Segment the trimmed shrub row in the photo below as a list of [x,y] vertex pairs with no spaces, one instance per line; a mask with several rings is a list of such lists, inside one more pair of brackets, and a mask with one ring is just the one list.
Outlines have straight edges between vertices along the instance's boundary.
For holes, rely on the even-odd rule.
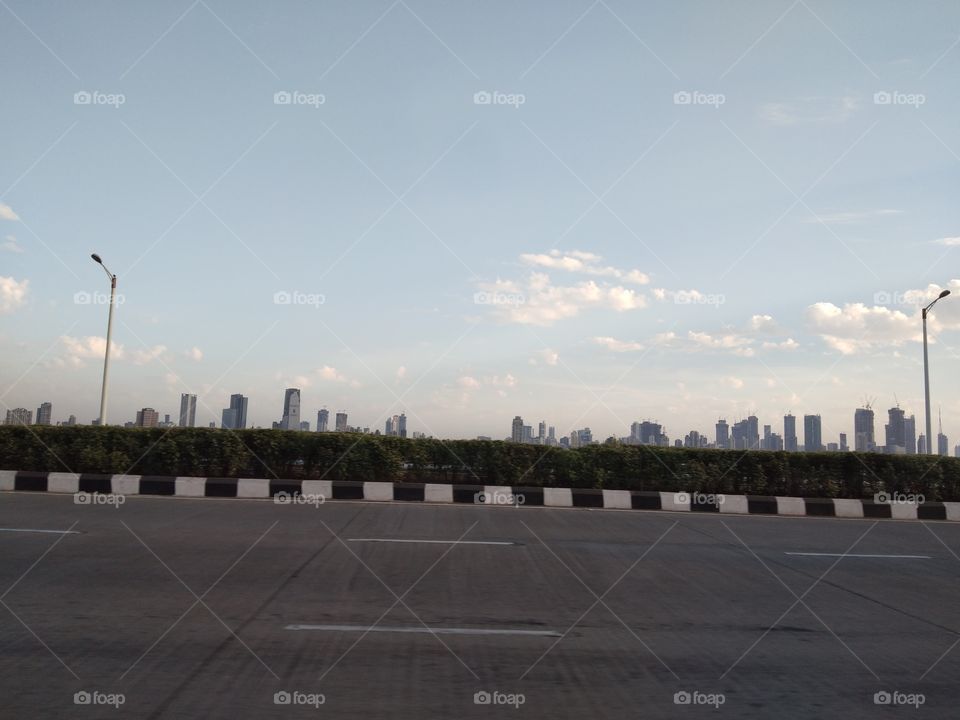
[[4,426],[0,428],[0,469],[150,475],[287,478],[572,487],[820,497],[868,497],[881,490],[922,493],[928,501],[960,501],[960,460],[954,458],[851,453],[796,453],[598,445],[569,450],[496,441],[412,439],[343,433],[321,433],[262,430],[229,431],[209,428],[139,429],[87,427]]

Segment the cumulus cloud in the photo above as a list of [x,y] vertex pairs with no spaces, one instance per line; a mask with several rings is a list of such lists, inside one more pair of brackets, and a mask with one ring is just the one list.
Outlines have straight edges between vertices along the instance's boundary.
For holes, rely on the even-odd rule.
[[0,276],[0,315],[9,314],[20,308],[26,302],[29,280],[26,279],[19,281],[12,277],[8,277]]
[[948,246],[960,246],[960,236],[956,237],[946,237],[935,240],[934,242],[941,245]]
[[541,361],[550,366],[556,366],[559,362],[559,354],[554,350],[547,348],[538,352],[534,358],[530,358],[529,363],[532,365],[536,365]]
[[765,341],[762,345],[763,349],[774,350],[794,350],[800,347],[799,343],[791,338],[788,338],[781,342],[771,342]]
[[[95,359],[103,360],[105,354],[106,346],[106,338],[97,336],[89,336],[78,338],[64,335],[59,338],[65,350],[65,357],[61,358],[61,362],[73,366],[82,366],[86,360]],[[126,355],[124,347],[115,342],[111,342],[111,359],[120,360],[124,359]]]
[[157,345],[150,348],[133,351],[132,356],[134,364],[139,365],[144,365],[162,356],[167,350],[166,346],[162,345]]
[[605,347],[610,351],[619,353],[640,351],[644,349],[644,345],[637,342],[622,341],[612,337],[606,336],[592,337],[592,342]]
[[475,389],[480,387],[480,382],[475,378],[471,376],[461,376],[457,381],[457,383],[460,387],[470,389]]
[[750,357],[755,354],[752,347],[753,339],[733,333],[729,333],[721,335],[714,335],[704,332],[689,331],[687,336],[688,340],[696,347],[714,350],[728,351],[739,356]]
[[185,355],[190,359],[197,362],[201,361],[203,358],[203,353],[198,347],[194,346],[194,347],[186,351]]
[[734,389],[742,389],[744,386],[744,382],[742,379],[732,376],[727,376],[723,378],[723,382],[728,386]]
[[4,239],[2,243],[0,243],[0,248],[6,251],[16,253],[23,253],[24,250],[13,235],[7,235]]
[[636,269],[624,270],[601,264],[602,257],[596,254],[577,250],[565,252],[555,249],[546,254],[525,253],[520,256],[521,261],[527,264],[550,269],[556,269],[576,273],[613,278],[625,281],[629,283],[643,285],[649,283],[649,277],[644,273]]
[[10,206],[4,203],[0,203],[0,219],[12,221],[19,221],[19,216],[14,212]]
[[327,365],[325,365],[315,370],[315,372],[320,378],[327,381],[340,382],[349,382],[349,379],[342,373],[335,368]]
[[754,314],[749,321],[749,327],[752,332],[763,334],[777,333],[778,327],[772,316],[764,314]]
[[808,307],[806,314],[808,325],[812,332],[820,336],[829,347],[847,355],[884,346],[898,346],[918,339],[918,326],[914,318],[899,310],[892,310],[883,306],[868,306],[862,303],[848,303],[841,307],[828,302],[818,302]]
[[606,309],[622,312],[646,307],[647,302],[645,296],[632,289],[589,280],[570,285],[556,285],[546,273],[534,272],[523,282],[497,280],[493,283],[481,283],[482,292],[477,294],[477,302],[490,305],[503,322],[548,326],[560,320],[577,316],[582,311],[589,309]]

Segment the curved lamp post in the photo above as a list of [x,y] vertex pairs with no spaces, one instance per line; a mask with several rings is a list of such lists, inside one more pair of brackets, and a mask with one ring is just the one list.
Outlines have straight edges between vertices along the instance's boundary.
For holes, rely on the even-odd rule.
[[111,282],[111,291],[110,295],[104,364],[100,406],[99,425],[104,426],[106,422],[106,408],[108,385],[108,374],[111,343],[113,314],[115,302],[115,294],[117,282],[117,277],[109,271],[103,263],[99,255],[95,253],[90,257],[103,268]]
[[951,291],[947,289],[942,291],[939,296],[922,309],[923,343],[924,376],[925,394],[926,443],[925,450],[926,454],[932,454],[933,450],[930,403],[929,374],[927,340],[927,317],[928,313],[939,300],[949,295]]

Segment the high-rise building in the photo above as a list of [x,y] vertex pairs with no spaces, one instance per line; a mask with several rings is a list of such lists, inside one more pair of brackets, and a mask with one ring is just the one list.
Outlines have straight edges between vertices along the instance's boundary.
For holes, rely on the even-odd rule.
[[918,437],[918,454],[923,455],[927,453],[926,446],[926,441],[925,434],[921,433]]
[[847,433],[839,433],[839,452],[847,452],[849,449],[847,442]]
[[892,454],[902,454],[906,452],[906,441],[905,414],[903,410],[898,407],[888,409],[889,422],[885,426],[885,452]]
[[33,412],[23,408],[16,408],[6,410],[6,425],[29,425],[33,424]]
[[717,449],[727,449],[730,447],[729,442],[729,426],[727,422],[724,418],[719,418],[716,424],[715,441]]
[[299,430],[305,432],[309,432],[310,430],[310,425],[309,421],[301,421],[299,425]]
[[289,388],[285,390],[283,413],[281,424],[281,429],[298,430],[300,426],[300,389],[296,388]]
[[937,453],[941,456],[949,456],[948,439],[942,430],[942,413],[938,411],[938,423],[939,427],[938,434],[938,446]]
[[790,412],[784,416],[784,428],[783,439],[785,452],[798,452],[798,440],[796,432],[796,418]]
[[807,452],[819,452],[823,451],[821,418],[820,415],[804,415],[804,450]]
[[546,445],[546,430],[547,426],[545,421],[540,421],[538,429],[538,444],[542,445]]
[[772,434],[771,425],[763,425],[763,438],[760,445],[761,449],[766,450],[773,450],[772,444]]
[[149,428],[153,427],[157,427],[159,419],[159,413],[153,408],[146,407],[136,412],[136,420],[134,424],[137,427]]
[[229,427],[232,429],[245,429],[247,425],[248,398],[241,394],[232,394],[230,397],[229,409],[234,411],[233,416],[233,424]]
[[36,418],[36,423],[39,425],[52,425],[52,404],[49,402],[43,402],[37,410]]
[[916,454],[916,422],[914,414],[904,418],[904,432],[905,450],[906,454]]
[[329,411],[325,408],[318,411],[317,426],[317,432],[328,432],[329,416]]
[[231,408],[226,408],[222,410],[221,423],[221,428],[228,429],[235,429],[237,421],[237,413],[235,409]]
[[855,450],[858,452],[873,452],[876,447],[875,443],[874,424],[874,412],[868,403],[867,406],[855,410],[854,424]]
[[756,416],[751,415],[746,419],[734,423],[731,430],[731,445],[733,449],[752,450],[760,449],[759,422]]
[[954,457],[959,458],[960,458],[960,445],[956,445],[954,449]]
[[407,438],[407,429],[406,425],[407,419],[405,413],[401,413],[397,418],[397,420],[395,428],[399,437],[403,438]]
[[70,414],[68,418],[64,423],[66,425],[71,426],[75,426],[77,423],[77,419],[75,415],[74,414]]
[[524,423],[522,417],[518,415],[513,419],[511,427],[511,441],[517,443],[523,443],[523,435]]
[[348,417],[347,413],[342,412],[338,412],[335,417],[335,430],[338,432],[347,432],[348,426]]
[[186,394],[181,394],[179,422],[179,427],[195,427],[196,411],[196,404],[197,396],[194,394]]

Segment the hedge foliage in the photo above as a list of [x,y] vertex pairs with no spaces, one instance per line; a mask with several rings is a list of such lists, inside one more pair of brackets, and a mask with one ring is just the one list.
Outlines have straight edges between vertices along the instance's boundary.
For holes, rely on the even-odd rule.
[[1,426],[0,431],[0,469],[117,474],[434,482],[526,486],[544,486],[822,497],[868,497],[881,490],[922,493],[927,500],[960,500],[960,460],[952,458],[851,453],[816,453],[753,452],[607,445],[596,445],[570,450],[496,441],[413,439],[342,433],[322,433],[263,430],[231,431],[205,428],[143,429],[85,426],[61,427],[33,426]]

